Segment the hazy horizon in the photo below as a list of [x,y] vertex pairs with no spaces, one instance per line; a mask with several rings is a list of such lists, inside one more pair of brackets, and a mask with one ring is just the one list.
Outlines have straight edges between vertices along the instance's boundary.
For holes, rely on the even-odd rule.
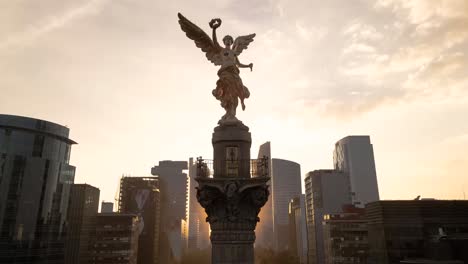
[[243,64],[254,63],[253,70],[241,69],[241,76],[252,95],[246,102],[246,111],[238,110],[238,117],[249,127],[252,134],[252,156],[256,157],[259,145],[267,141],[272,142],[272,156],[300,163],[302,177],[311,170],[332,168],[332,151],[336,142],[347,135],[370,135],[373,146],[381,199],[411,199],[417,196],[445,199],[463,199],[468,187],[468,121],[468,78],[466,74],[468,42],[468,2],[463,0],[295,1],[277,0],[240,2],[231,0],[196,2],[191,1],[103,0],[47,0],[36,2],[23,0],[5,2],[0,9],[0,113],[33,117],[69,126],[71,138],[79,143],[72,148],[70,164],[77,167],[75,183],[90,183],[101,190],[101,200],[113,201],[121,175],[146,176],[159,160],[186,160],[190,157],[212,158],[211,132],[224,111],[211,93],[217,79],[217,70],[182,32],[177,21],[177,11],[209,33],[208,22],[216,16],[223,20],[217,36],[256,34],[255,41],[238,57]]

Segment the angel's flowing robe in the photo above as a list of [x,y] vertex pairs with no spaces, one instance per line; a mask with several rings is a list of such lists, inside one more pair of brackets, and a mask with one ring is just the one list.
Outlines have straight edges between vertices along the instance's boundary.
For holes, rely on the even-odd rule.
[[221,101],[221,106],[226,109],[227,112],[233,111],[235,116],[235,109],[238,104],[237,98],[241,99],[242,108],[245,109],[244,99],[249,97],[250,93],[248,89],[244,86],[240,77],[240,72],[237,66],[232,65],[225,68],[221,68],[218,72],[219,79],[216,84],[218,85],[214,91],[213,89],[213,94],[215,98]]

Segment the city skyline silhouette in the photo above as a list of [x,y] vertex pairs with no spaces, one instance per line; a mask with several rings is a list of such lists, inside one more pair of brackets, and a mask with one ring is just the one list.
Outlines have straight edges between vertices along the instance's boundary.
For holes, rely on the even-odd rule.
[[464,49],[467,45],[468,33],[465,26],[467,3],[460,1],[443,2],[405,1],[361,1],[353,3],[334,1],[324,3],[304,1],[292,4],[281,1],[242,3],[228,1],[197,3],[177,1],[171,3],[143,1],[130,2],[92,1],[41,2],[41,8],[13,2],[1,9],[0,68],[4,74],[1,80],[0,113],[25,116],[52,121],[70,128],[70,137],[79,143],[73,147],[70,163],[77,167],[75,182],[92,184],[101,188],[101,200],[113,201],[121,175],[149,176],[151,168],[160,160],[185,160],[199,155],[212,159],[210,133],[223,112],[210,94],[216,80],[216,68],[206,63],[204,56],[193,52],[193,44],[187,42],[177,23],[176,15],[179,10],[194,20],[205,30],[209,30],[208,21],[213,17],[222,17],[226,22],[220,30],[220,35],[256,32],[256,43],[243,54],[244,60],[255,63],[254,73],[242,73],[242,78],[247,80],[251,95],[246,111],[238,113],[240,119],[249,125],[253,135],[252,154],[266,141],[271,141],[273,158],[282,158],[301,163],[302,181],[307,171],[333,167],[332,154],[335,142],[348,135],[370,135],[374,146],[378,182],[381,199],[412,199],[418,195],[442,199],[463,199],[468,183],[467,177],[461,177],[468,167],[464,151],[468,145],[468,125],[463,121],[468,109],[467,79],[462,70],[468,65]]

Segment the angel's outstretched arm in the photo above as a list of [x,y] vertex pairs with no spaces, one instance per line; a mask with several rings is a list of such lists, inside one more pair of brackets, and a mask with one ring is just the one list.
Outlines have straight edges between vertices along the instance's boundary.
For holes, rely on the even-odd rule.
[[212,37],[214,44],[216,47],[220,48],[220,46],[217,40],[216,33],[216,28],[213,28],[212,33]]
[[214,44],[217,48],[221,48],[221,47],[218,42],[217,39],[216,33],[216,29],[221,25],[221,19],[217,18],[218,19],[212,19],[209,24],[212,29],[212,39]]
[[238,57],[236,55],[236,63],[239,68],[250,68],[252,71],[253,64],[251,63],[247,65],[243,64],[239,61]]

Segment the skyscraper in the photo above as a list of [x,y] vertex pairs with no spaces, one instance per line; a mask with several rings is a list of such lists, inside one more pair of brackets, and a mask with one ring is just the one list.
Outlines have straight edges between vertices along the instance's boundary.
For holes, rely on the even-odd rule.
[[90,260],[90,244],[93,240],[96,226],[96,216],[98,211],[100,190],[97,188],[87,184],[73,184],[70,193],[70,204],[68,209],[67,222],[67,234],[65,256],[65,263],[70,264],[75,264],[88,263]]
[[335,145],[335,149],[333,155],[334,165],[334,169],[346,172],[349,177],[349,184],[351,189],[353,202],[356,206],[363,207],[367,203],[379,200],[379,195],[374,157],[373,148],[369,136],[348,136],[338,141]]
[[68,206],[70,188],[74,181],[75,167],[69,165],[71,146],[77,143],[69,138],[69,128],[46,121],[26,117],[7,115],[0,115],[0,263],[64,263],[64,230]]
[[319,263],[324,263],[325,259],[324,252],[324,247],[322,223],[325,214],[340,213],[344,205],[349,205],[351,202],[348,180],[346,173],[334,170],[316,170],[306,174],[305,182],[307,219],[308,241],[308,263],[314,264]]
[[306,218],[305,199],[305,195],[301,193],[301,195],[292,199],[289,204],[289,244],[291,252],[292,253],[297,256],[300,264],[307,264],[307,233]]
[[[271,181],[269,190],[270,192],[270,197],[265,205],[261,209],[259,214],[260,222],[257,223],[256,231],[256,236],[255,247],[274,248],[275,246],[273,230],[273,217],[272,194]],[[266,142],[259,147],[258,158],[268,157],[268,177],[271,177],[271,142]]]
[[181,228],[181,220],[187,220],[188,207],[187,204],[188,192],[188,178],[186,173],[182,172],[188,168],[187,161],[160,161],[158,166],[154,166],[151,170],[152,175],[158,176],[160,181],[161,199],[161,230],[161,235],[160,239],[161,245],[160,251],[161,263],[170,263],[179,261],[184,250],[184,244],[181,238],[182,231]]
[[189,216],[189,226],[188,247],[189,249],[198,250],[207,248],[211,246],[210,242],[209,233],[209,225],[206,221],[207,216],[205,211],[198,202],[196,196],[196,186],[198,185],[195,180],[196,174],[197,164],[191,157],[189,160]]
[[138,233],[139,237],[138,260],[138,264],[148,264],[167,263],[160,260],[159,256],[160,244],[160,189],[158,177],[122,177],[120,182],[119,205],[119,213],[138,215]]
[[289,228],[288,229],[289,219],[289,203],[293,198],[301,195],[301,179],[300,164],[286,160],[273,158],[272,161],[271,194],[273,213],[273,227],[275,246],[276,251],[288,250],[288,246]]

